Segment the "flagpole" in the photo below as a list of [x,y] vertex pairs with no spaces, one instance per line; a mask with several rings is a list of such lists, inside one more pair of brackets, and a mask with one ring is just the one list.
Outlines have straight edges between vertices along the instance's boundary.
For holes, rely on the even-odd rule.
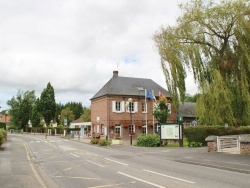
[[145,88],[145,104],[146,109],[145,118],[146,132],[147,135],[147,113],[148,109],[147,108],[146,97],[147,93],[146,92],[147,92]]
[[[154,114],[153,116],[153,135],[155,133],[155,129],[154,120]],[[155,90],[152,90],[152,94],[155,100],[154,91]],[[154,111],[154,99],[153,102],[152,111]]]

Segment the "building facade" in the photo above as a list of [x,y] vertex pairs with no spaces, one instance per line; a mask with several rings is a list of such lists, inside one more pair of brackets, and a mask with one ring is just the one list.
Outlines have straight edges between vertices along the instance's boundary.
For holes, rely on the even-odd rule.
[[[135,135],[135,137],[142,133],[146,134],[150,133],[154,133],[158,131],[157,120],[153,117],[152,112],[153,112],[154,100],[146,99],[145,94],[145,90],[151,91],[157,100],[159,97],[159,92],[164,93],[162,94],[170,100],[170,95],[166,90],[156,83],[150,79],[123,77],[118,76],[118,71],[113,71],[113,76],[91,99],[91,126],[92,134],[98,134],[106,136],[109,138],[117,137],[121,137],[123,139],[129,139],[130,135]],[[171,123],[176,122],[176,110],[171,107],[171,113],[168,122]],[[132,103],[128,101],[132,99]]]

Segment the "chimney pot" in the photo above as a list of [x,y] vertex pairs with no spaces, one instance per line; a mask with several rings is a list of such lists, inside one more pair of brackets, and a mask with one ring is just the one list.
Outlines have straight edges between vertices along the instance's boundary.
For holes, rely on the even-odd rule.
[[113,71],[113,77],[118,77],[118,71]]

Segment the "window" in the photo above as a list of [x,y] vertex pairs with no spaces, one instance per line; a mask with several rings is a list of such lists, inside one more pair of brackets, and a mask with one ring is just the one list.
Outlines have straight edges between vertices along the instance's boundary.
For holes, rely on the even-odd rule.
[[112,101],[112,112],[119,113],[124,112],[124,101]]
[[127,110],[126,108],[127,112],[130,112],[130,108],[132,113],[138,112],[138,102],[134,102],[128,103],[127,101],[126,106],[128,105]]
[[147,113],[147,103],[143,102],[142,103],[142,113]]
[[134,125],[131,125],[130,123],[129,128],[129,133],[134,133],[135,132]]
[[115,127],[115,134],[120,136],[121,134],[121,125],[120,124],[116,124]]
[[167,103],[166,105],[168,109],[168,113],[171,114],[171,103]]
[[121,111],[121,102],[115,102],[115,107],[116,111]]
[[147,125],[143,125],[142,128],[142,134],[146,134],[147,133],[146,126]]

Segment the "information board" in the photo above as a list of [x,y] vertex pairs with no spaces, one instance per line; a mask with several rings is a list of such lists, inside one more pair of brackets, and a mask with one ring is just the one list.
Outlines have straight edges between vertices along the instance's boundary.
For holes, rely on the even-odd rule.
[[179,125],[177,124],[161,124],[161,139],[179,139]]

